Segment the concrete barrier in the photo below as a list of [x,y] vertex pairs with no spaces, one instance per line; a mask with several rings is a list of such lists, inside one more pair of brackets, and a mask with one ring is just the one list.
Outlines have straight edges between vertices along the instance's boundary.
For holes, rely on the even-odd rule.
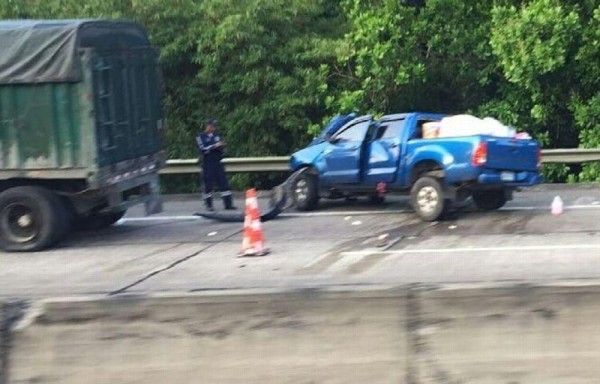
[[418,346],[414,359],[410,363],[420,383],[502,383],[506,384],[529,383],[551,384],[566,383],[597,383],[600,372],[600,286],[550,286],[542,287],[518,286],[507,288],[458,289],[453,288],[423,292],[413,304],[416,308],[412,312],[415,316],[409,335],[410,343]]
[[8,382],[9,368],[9,354],[13,343],[11,330],[14,323],[20,319],[26,307],[26,303],[18,301],[12,301],[8,302],[0,302],[0,384],[4,384]]
[[195,294],[179,296],[94,298],[52,300],[33,304],[10,331],[11,347],[7,356],[8,376],[5,383],[91,383],[376,383],[595,383],[600,375],[600,286],[512,286],[414,287],[378,291],[221,294]]
[[52,301],[39,306],[13,330],[14,345],[10,355],[10,377],[7,383],[111,383],[350,383],[401,382],[406,367],[407,345],[404,328],[406,304],[398,292],[341,294],[325,293],[207,296],[195,296],[143,299],[135,298],[83,301]]

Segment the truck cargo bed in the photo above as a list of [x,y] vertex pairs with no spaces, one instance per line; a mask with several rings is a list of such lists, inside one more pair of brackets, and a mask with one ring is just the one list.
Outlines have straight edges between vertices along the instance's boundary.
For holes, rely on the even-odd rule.
[[121,176],[118,180],[143,169],[155,171],[159,167],[163,148],[163,123],[160,74],[157,50],[151,46],[143,29],[133,22],[84,21],[28,21],[0,22],[0,37],[7,49],[0,71],[0,178],[87,179],[94,189],[116,179],[110,176]]

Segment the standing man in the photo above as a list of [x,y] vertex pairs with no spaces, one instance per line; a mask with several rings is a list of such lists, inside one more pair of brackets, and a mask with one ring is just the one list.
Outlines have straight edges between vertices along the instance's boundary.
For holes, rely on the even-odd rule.
[[198,148],[203,157],[203,172],[205,192],[204,199],[206,209],[210,211],[214,211],[212,195],[213,195],[213,187],[215,182],[217,183],[223,200],[225,210],[235,210],[232,200],[232,195],[223,164],[221,162],[225,145],[216,129],[217,125],[217,120],[209,119],[205,125],[205,131],[197,136],[196,140]]

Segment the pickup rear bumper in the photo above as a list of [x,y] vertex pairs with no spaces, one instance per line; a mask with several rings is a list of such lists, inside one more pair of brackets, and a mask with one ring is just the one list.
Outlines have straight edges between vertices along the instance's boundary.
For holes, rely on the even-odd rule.
[[518,187],[519,186],[530,186],[542,183],[544,178],[537,172],[523,171],[509,171],[487,170],[479,175],[477,179],[478,183],[483,184],[488,184]]

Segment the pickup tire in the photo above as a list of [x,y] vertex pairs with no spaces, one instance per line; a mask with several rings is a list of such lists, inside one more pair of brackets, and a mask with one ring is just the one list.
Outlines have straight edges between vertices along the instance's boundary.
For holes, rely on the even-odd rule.
[[9,189],[0,194],[0,249],[11,252],[19,252],[38,251],[53,245],[64,238],[70,228],[70,222],[68,212],[66,207],[57,195],[50,191],[40,187],[30,186],[23,186]]
[[498,209],[505,205],[507,201],[504,190],[500,189],[494,189],[496,190],[478,191],[473,192],[472,197],[474,202],[478,209],[485,211],[489,211]]
[[425,221],[435,221],[441,218],[446,212],[449,203],[446,201],[443,188],[441,182],[436,178],[428,176],[425,176],[418,179],[413,185],[411,189],[410,198],[411,205],[417,214]]
[[318,186],[318,181],[317,176],[306,172],[304,172],[297,177],[294,181],[291,188],[295,205],[298,211],[308,211],[313,210],[317,207],[319,199]]

